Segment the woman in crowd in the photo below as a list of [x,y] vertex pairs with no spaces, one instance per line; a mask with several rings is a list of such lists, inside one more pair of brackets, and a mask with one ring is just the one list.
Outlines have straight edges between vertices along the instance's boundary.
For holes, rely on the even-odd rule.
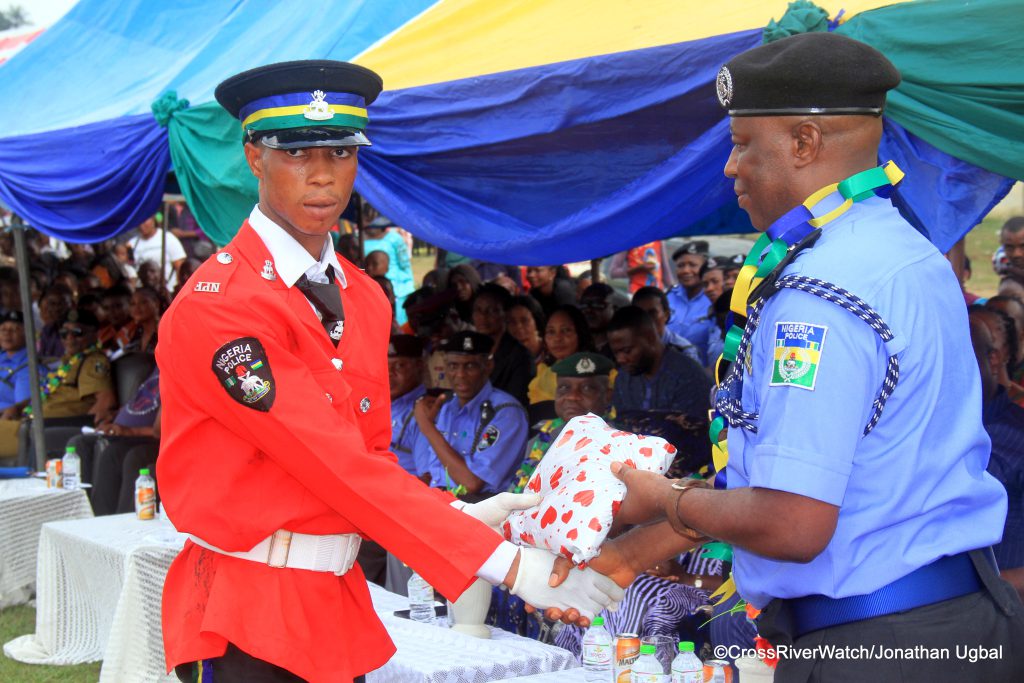
[[506,324],[508,334],[521,344],[529,351],[534,363],[538,364],[543,361],[544,348],[542,332],[545,328],[545,320],[543,312],[538,302],[533,297],[526,295],[520,295],[510,299],[506,307]]
[[536,376],[529,385],[529,411],[531,423],[539,419],[546,419],[554,416],[554,402],[557,379],[549,367],[560,360],[580,351],[595,351],[590,331],[582,312],[573,305],[560,305],[554,309],[547,321],[544,334],[545,356],[543,362],[538,364]]
[[482,282],[476,270],[468,264],[459,264],[451,269],[448,275],[447,288],[454,291],[455,295],[454,307],[458,313],[460,319],[467,323],[472,323],[472,301]]
[[121,331],[118,336],[118,343],[123,352],[141,352],[154,353],[157,342],[157,333],[162,307],[162,298],[156,290],[148,287],[141,287],[133,293],[130,307],[132,320]]

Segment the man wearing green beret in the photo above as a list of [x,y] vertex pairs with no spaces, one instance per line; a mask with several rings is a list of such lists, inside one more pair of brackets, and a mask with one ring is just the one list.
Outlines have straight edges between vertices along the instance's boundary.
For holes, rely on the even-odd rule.
[[527,446],[525,458],[515,474],[512,492],[521,493],[543,456],[566,423],[573,418],[590,413],[604,416],[611,407],[612,381],[610,376],[615,367],[611,360],[602,354],[591,352],[581,352],[569,356],[554,364],[551,369],[556,376],[555,406],[556,418],[545,420],[538,424],[539,433]]

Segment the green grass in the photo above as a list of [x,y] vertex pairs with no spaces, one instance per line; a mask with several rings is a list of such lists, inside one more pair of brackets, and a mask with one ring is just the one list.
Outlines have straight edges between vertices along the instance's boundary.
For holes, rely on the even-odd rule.
[[1005,219],[990,219],[985,220],[971,231],[966,237],[966,252],[971,262],[972,274],[966,285],[967,290],[975,294],[985,297],[995,295],[998,289],[999,279],[992,269],[991,260],[994,252],[999,246],[999,239],[998,232]]
[[[101,663],[95,663],[71,666],[52,666],[23,664],[0,655],[0,680],[4,683],[94,683],[98,682]],[[35,632],[35,609],[27,606],[15,606],[0,611],[0,643],[5,643],[19,636]]]

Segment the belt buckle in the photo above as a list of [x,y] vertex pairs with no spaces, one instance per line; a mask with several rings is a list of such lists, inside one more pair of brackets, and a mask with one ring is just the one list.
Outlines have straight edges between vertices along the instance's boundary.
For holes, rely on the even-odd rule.
[[[266,564],[271,567],[276,568],[285,568],[287,565],[292,537],[292,532],[283,529],[279,529],[272,534],[268,550]],[[278,563],[275,551],[278,556],[283,555]]]

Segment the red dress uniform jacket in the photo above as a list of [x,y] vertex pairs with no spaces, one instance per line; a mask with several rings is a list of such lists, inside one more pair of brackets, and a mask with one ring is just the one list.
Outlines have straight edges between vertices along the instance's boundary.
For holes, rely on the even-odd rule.
[[[390,328],[389,304],[378,285],[343,258],[345,331],[336,349],[301,290],[262,275],[272,256],[247,222],[232,242],[219,254],[196,271],[161,321],[157,356],[164,413],[158,471],[164,508],[177,528],[227,551],[246,551],[278,529],[309,534],[357,533],[374,540],[405,561],[449,599],[460,595],[502,538],[477,520],[451,508],[445,498],[402,470],[389,449],[391,426],[386,353]],[[357,565],[345,575],[275,567],[220,554],[188,542],[169,570],[163,595],[163,626],[167,667],[222,655],[229,641],[246,652],[315,682],[344,681],[384,665],[395,649],[374,612],[364,577]],[[264,381],[245,398],[221,365],[226,354],[248,369]],[[251,352],[230,351],[238,339],[247,339]],[[245,403],[262,392],[264,397],[254,405]],[[331,359],[342,359],[341,371]]]

